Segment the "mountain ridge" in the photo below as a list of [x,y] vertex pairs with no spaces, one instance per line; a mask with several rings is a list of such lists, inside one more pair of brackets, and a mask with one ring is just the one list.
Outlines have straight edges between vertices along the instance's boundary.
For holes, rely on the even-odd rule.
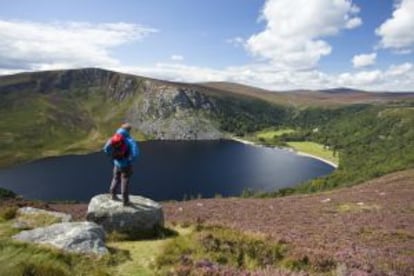
[[[254,99],[222,95],[221,91],[200,87],[193,84],[184,84],[141,77],[93,68],[77,70],[51,71],[20,74],[0,77],[0,141],[0,148],[4,149],[0,158],[0,165],[6,165],[18,161],[70,153],[80,153],[97,150],[109,135],[124,121],[129,121],[134,127],[134,136],[140,139],[170,139],[174,140],[219,139],[225,137],[225,132],[220,127],[219,118],[233,112],[243,113],[244,118],[255,122],[251,103]],[[266,108],[270,108],[269,104],[265,104]],[[236,107],[242,102],[242,107]]]
[[97,67],[88,67],[84,68],[59,70],[51,70],[28,72],[24,72],[13,74],[0,76],[0,89],[3,85],[1,83],[8,79],[11,80],[21,79],[25,77],[34,78],[49,74],[61,75],[79,72],[97,72],[115,75],[116,74],[126,77],[143,79],[168,85],[186,86],[191,87],[198,86],[213,89],[215,88],[221,91],[233,91],[238,89],[267,93],[311,93],[315,92],[338,93],[371,93],[374,95],[392,94],[396,96],[403,95],[412,95],[414,92],[388,91],[369,91],[346,87],[337,87],[326,89],[305,89],[283,90],[279,91],[260,88],[249,85],[239,83],[222,81],[210,82],[179,82],[159,79],[128,73],[114,71]]
[[70,153],[82,153],[97,150],[106,139],[123,121],[129,121],[134,127],[133,135],[139,139],[167,139],[172,140],[219,139],[235,135],[239,135],[272,126],[280,126],[299,120],[298,113],[308,108],[322,108],[337,109],[357,104],[368,105],[383,105],[391,102],[414,101],[414,93],[399,95],[392,94],[350,93],[330,93],[318,91],[269,92],[265,90],[234,83],[185,83],[166,81],[95,68],[60,70],[22,73],[0,77],[0,147],[2,151],[0,158],[0,166],[22,161]]

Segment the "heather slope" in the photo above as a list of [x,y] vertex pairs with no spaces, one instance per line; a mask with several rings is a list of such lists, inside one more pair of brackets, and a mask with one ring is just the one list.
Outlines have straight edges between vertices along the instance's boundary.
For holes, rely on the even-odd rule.
[[316,266],[322,262],[333,262],[336,266],[342,264],[349,268],[370,272],[398,273],[396,275],[408,275],[414,272],[414,241],[414,207],[412,199],[414,198],[414,169],[387,175],[350,188],[343,188],[328,192],[309,195],[290,196],[281,198],[267,199],[208,199],[165,204],[167,222],[176,223],[202,223],[208,225],[218,225],[248,232],[259,233],[267,236],[276,241],[282,242],[293,246],[294,250],[293,256],[300,260],[305,257]]
[[[109,243],[115,252],[120,250],[129,258],[125,260],[107,264],[103,269],[113,271],[113,275],[122,275],[128,271],[145,271],[151,274],[156,269],[172,271],[190,270],[194,273],[207,270],[215,272],[223,270],[231,275],[249,271],[249,260],[256,262],[254,270],[260,275],[305,275],[304,270],[312,275],[323,273],[327,275],[349,274],[362,275],[412,275],[414,271],[414,204],[414,169],[394,173],[368,181],[360,185],[327,192],[305,195],[294,195],[285,197],[268,199],[252,199],[229,198],[202,199],[180,202],[163,202],[166,224],[175,227],[192,225],[199,229],[189,236],[193,228],[187,228],[186,234],[181,233],[175,238],[163,240]],[[87,204],[52,204],[42,203],[43,208],[71,213],[77,219],[85,219]],[[38,202],[25,202],[21,200],[1,201],[2,210],[11,205],[41,204]],[[271,268],[260,267],[260,262],[271,256],[267,255],[272,249],[275,260]],[[142,256],[142,250],[147,250],[149,255]],[[238,254],[246,254],[243,259],[239,259]]]

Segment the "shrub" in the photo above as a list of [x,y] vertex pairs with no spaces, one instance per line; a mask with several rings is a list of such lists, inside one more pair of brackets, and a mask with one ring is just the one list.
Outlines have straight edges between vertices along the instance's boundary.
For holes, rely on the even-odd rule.
[[14,219],[17,213],[17,207],[12,207],[8,206],[10,207],[5,207],[0,210],[0,219],[3,220],[9,220]]
[[0,188],[0,200],[2,199],[11,198],[15,198],[16,196],[17,195],[13,192],[9,190],[2,188]]
[[277,265],[279,261],[283,259],[286,252],[285,246],[274,242],[270,242],[264,239],[245,234],[232,230],[216,227],[205,227],[198,231],[186,236],[181,236],[168,243],[163,252],[157,259],[157,265],[160,269],[171,266],[176,268],[184,266],[187,267],[202,262],[202,263],[217,264],[240,269],[246,269],[251,270],[268,266],[273,266]]
[[33,275],[46,276],[86,275],[97,276],[109,276],[110,266],[120,261],[126,261],[125,255],[118,252],[111,252],[111,255],[100,258],[92,256],[83,255],[68,253],[35,245],[7,240],[2,239],[0,242],[0,275],[20,275],[29,276]]

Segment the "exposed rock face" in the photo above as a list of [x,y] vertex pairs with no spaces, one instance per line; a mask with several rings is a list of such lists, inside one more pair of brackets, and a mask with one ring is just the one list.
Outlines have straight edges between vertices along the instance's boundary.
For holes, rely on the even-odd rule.
[[217,123],[213,123],[212,117],[216,111],[216,104],[214,100],[196,90],[189,88],[170,85],[160,85],[147,80],[143,85],[144,91],[139,102],[131,108],[128,116],[130,121],[143,132],[156,139],[177,140],[192,140],[197,139],[201,140],[205,139],[209,140],[223,138],[223,134],[218,128]]
[[102,227],[92,222],[66,222],[51,225],[47,227],[39,228],[27,231],[23,231],[13,237],[14,239],[27,242],[50,245],[66,251],[78,253],[92,253],[100,255],[108,253],[108,249],[104,245],[105,233]]
[[[150,138],[170,140],[204,140],[219,139],[224,137],[223,132],[219,130],[219,123],[216,119],[218,105],[214,98],[204,92],[211,88],[203,88],[186,84],[173,83],[94,68],[87,68],[80,70],[48,71],[44,72],[28,73],[12,76],[5,76],[0,84],[0,93],[4,94],[15,93],[23,91],[29,91],[46,96],[52,104],[58,106],[62,103],[66,103],[70,99],[81,99],[82,103],[86,103],[90,100],[93,106],[97,99],[102,101],[102,107],[107,110],[99,110],[99,115],[106,114],[105,120],[119,120],[119,116],[129,121],[132,125]],[[82,105],[76,105],[75,113],[68,116],[53,109],[53,118],[57,118],[61,121],[67,120],[66,117],[74,118],[75,122],[69,121],[70,125],[76,125],[77,120],[85,123],[83,129],[88,130],[95,127],[96,117],[89,118],[90,110],[85,110]],[[108,108],[107,102],[112,105]],[[99,106],[93,110],[98,111]]]
[[139,196],[130,196],[131,206],[123,206],[122,202],[112,200],[110,194],[102,194],[94,197],[91,200],[88,207],[87,220],[95,222],[103,226],[104,229],[109,232],[116,231],[116,232],[123,233],[137,237],[142,236],[142,237],[156,235],[156,232],[159,228],[164,226],[164,218],[162,206],[153,200]]

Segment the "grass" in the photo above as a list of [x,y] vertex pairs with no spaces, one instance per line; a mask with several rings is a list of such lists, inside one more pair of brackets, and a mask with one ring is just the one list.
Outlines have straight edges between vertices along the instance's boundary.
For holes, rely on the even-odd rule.
[[126,260],[127,256],[126,252],[113,250],[111,254],[107,256],[99,258],[94,256],[64,253],[58,250],[41,246],[33,245],[25,243],[16,242],[9,239],[0,239],[0,275],[36,275],[49,276],[60,275],[64,276],[68,275],[94,275],[98,276],[105,275],[112,275],[108,268],[115,264]]
[[173,273],[185,275],[190,272],[195,275],[202,272],[204,268],[213,269],[210,275],[218,275],[223,269],[232,275],[244,271],[253,271],[262,269],[265,267],[279,268],[285,266],[283,261],[288,254],[288,249],[286,245],[270,241],[263,237],[245,233],[221,227],[201,227],[186,235],[182,235],[168,242],[165,247],[162,253],[156,260],[158,268],[162,271],[173,271]]
[[116,267],[112,268],[112,272],[116,275],[126,275],[124,276],[133,275],[153,275],[157,273],[156,261],[161,255],[166,245],[173,240],[180,239],[181,237],[185,237],[190,234],[193,230],[192,228],[181,228],[179,227],[174,229],[179,233],[179,236],[165,239],[137,241],[127,241],[111,242],[107,243],[107,246],[130,252],[129,259]]
[[286,134],[291,134],[295,132],[295,130],[290,128],[282,129],[265,129],[261,131],[256,132],[245,138],[254,142],[259,143],[270,146],[289,146],[297,151],[316,156],[334,163],[335,164],[339,164],[339,157],[337,153],[336,154],[322,145],[314,142],[305,141],[295,142],[284,142],[280,140],[280,137]]
[[41,275],[45,276],[60,275],[121,275],[125,276],[142,275],[165,275],[172,271],[178,273],[183,272],[183,260],[191,259],[194,266],[189,268],[197,273],[198,263],[209,262],[214,263],[234,271],[261,269],[267,265],[283,264],[282,260],[287,250],[285,245],[270,242],[263,238],[258,236],[243,234],[236,231],[218,227],[200,228],[188,227],[174,227],[179,235],[163,239],[136,241],[114,241],[106,243],[111,253],[101,258],[85,255],[66,253],[49,247],[33,245],[10,240],[11,232],[1,231],[10,228],[11,221],[0,223],[0,275]]
[[[88,257],[75,254],[65,254],[58,250],[30,244],[15,241],[10,238],[19,231],[13,227],[14,222],[14,218],[19,217],[17,213],[17,207],[12,206],[8,206],[1,209],[0,230],[0,275],[40,275],[44,276],[61,275],[85,275],[87,270],[89,275],[110,275],[102,270],[101,266],[95,266],[95,264],[103,264],[106,262],[112,262],[116,258],[116,254],[106,259],[99,260],[90,256]],[[45,219],[43,222],[48,224],[53,222]],[[29,218],[32,220],[37,218]]]
[[154,265],[155,259],[160,253],[162,249],[166,242],[166,240],[156,240],[154,241],[128,242],[109,243],[108,246],[114,247],[120,249],[130,252],[129,259],[125,262],[113,268],[112,270],[114,275],[154,275]]
[[97,276],[106,275],[110,275],[108,267],[126,260],[126,253],[121,250],[112,250],[110,255],[100,258],[93,256],[82,255],[78,254],[64,253],[62,251],[48,247],[14,241],[10,238],[19,231],[13,227],[14,221],[10,218],[7,220],[4,219],[0,221],[0,275],[34,275],[51,276],[60,275],[64,276],[68,275],[93,275]]
[[287,142],[288,145],[297,151],[316,156],[334,163],[339,165],[339,155],[334,153],[333,151],[326,148],[321,144],[320,144],[313,142],[303,141],[305,142]]
[[1,208],[0,217],[0,275],[43,275],[41,276],[92,275],[98,276],[105,275],[153,275],[157,273],[158,269],[155,264],[156,258],[161,255],[165,247],[170,241],[187,235],[194,230],[191,228],[181,228],[177,227],[169,232],[177,231],[180,236],[174,235],[161,239],[134,241],[115,241],[107,242],[107,246],[111,253],[103,257],[98,257],[91,255],[86,255],[66,253],[48,246],[43,246],[19,242],[12,240],[11,237],[19,231],[13,227],[14,222],[13,218],[17,218],[31,224],[31,227],[45,226],[57,222],[49,216],[45,215],[34,216],[30,215],[18,215],[15,207]]
[[44,227],[53,224],[61,222],[61,218],[56,217],[51,215],[38,213],[39,214],[20,214],[17,216],[17,220],[25,225],[27,225],[27,227],[31,229],[40,227]]
[[11,206],[5,206],[7,207],[2,207],[0,210],[0,221],[7,221],[12,219],[16,217],[17,213],[17,207]]
[[[108,138],[120,125],[125,119],[127,112],[139,97],[135,99],[127,99],[121,102],[115,102],[107,97],[96,88],[90,88],[88,92],[74,90],[67,94],[63,93],[52,93],[48,94],[32,93],[25,91],[0,95],[0,143],[0,167],[5,167],[19,163],[51,156],[58,156],[68,154],[82,154],[100,150]],[[133,137],[139,140],[146,140],[145,134],[134,130]]]
[[294,132],[296,131],[292,129],[280,129],[274,130],[276,129],[266,129],[255,133],[255,135],[258,139],[271,140],[277,137],[279,137],[285,134],[295,133]]

